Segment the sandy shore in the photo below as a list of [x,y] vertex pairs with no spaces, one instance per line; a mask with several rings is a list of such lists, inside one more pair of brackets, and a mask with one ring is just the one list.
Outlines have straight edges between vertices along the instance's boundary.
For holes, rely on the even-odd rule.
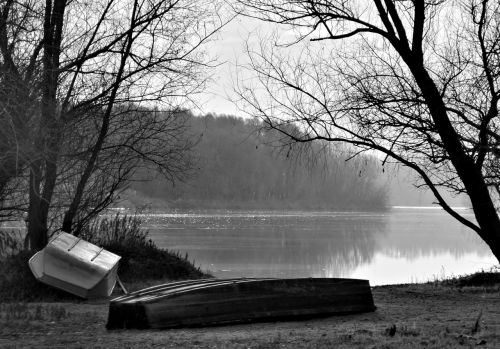
[[377,312],[346,316],[339,316],[303,321],[261,323],[203,328],[167,330],[131,330],[109,331],[105,329],[108,309],[106,301],[74,303],[0,303],[0,348],[140,348],[153,347],[164,348],[368,348],[452,348],[463,347],[500,348],[500,288],[459,288],[426,284],[374,287],[373,292]]

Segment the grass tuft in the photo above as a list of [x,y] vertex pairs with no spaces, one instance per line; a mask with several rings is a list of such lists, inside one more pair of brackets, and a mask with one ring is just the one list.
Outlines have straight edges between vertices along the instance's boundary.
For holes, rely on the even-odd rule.
[[465,287],[490,287],[500,286],[500,273],[498,267],[496,267],[486,271],[484,270],[472,274],[453,277],[443,279],[436,282],[446,286]]
[[71,316],[64,306],[60,305],[53,305],[51,304],[47,305],[37,304],[35,307],[31,306],[27,303],[7,303],[1,304],[0,302],[0,319],[6,322],[22,320],[31,321],[35,320],[42,321],[60,321]]
[[119,275],[123,282],[142,282],[148,280],[155,280],[168,279],[172,280],[183,279],[210,277],[199,268],[194,266],[188,259],[187,253],[184,257],[179,253],[158,248],[148,236],[148,232],[141,229],[142,219],[137,216],[130,216],[118,214],[111,218],[105,217],[91,225],[82,235],[83,238],[120,256]]

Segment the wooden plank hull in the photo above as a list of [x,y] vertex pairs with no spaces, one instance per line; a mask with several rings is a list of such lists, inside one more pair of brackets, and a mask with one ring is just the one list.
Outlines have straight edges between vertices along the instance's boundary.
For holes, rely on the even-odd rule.
[[193,280],[171,283],[142,290],[112,300],[110,304],[107,329],[125,328],[170,328],[192,326],[200,326],[259,321],[265,321],[366,312],[375,311],[375,308],[368,280],[323,278],[301,278],[297,279],[219,279]]

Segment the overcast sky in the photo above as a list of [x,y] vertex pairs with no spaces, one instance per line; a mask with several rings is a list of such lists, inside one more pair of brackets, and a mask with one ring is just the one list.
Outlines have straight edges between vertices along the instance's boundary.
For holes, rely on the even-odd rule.
[[201,108],[201,113],[231,114],[236,115],[243,115],[228,98],[233,89],[233,79],[235,79],[236,64],[246,62],[245,43],[248,37],[254,37],[260,26],[260,22],[246,18],[236,18],[222,29],[219,34],[217,39],[210,43],[206,48],[209,55],[216,56],[221,64],[212,72],[213,76],[213,80],[207,87],[206,92],[199,95],[195,99]]
[[[212,73],[213,79],[204,92],[194,98],[196,104],[201,108],[194,113],[202,113],[227,114],[241,116],[249,116],[243,112],[230,100],[232,96],[234,100],[234,80],[238,77],[247,80],[254,79],[257,74],[236,67],[248,64],[249,60],[246,51],[246,43],[252,49],[259,51],[259,46],[262,38],[268,38],[272,35],[279,35],[279,43],[289,43],[296,40],[296,33],[282,26],[241,16],[234,19],[221,30],[216,39],[205,47],[209,55],[217,57],[220,64]],[[286,50],[292,54],[301,52],[301,44],[296,44]],[[307,41],[303,44],[307,45],[311,43]]]
[[231,22],[221,29],[216,39],[205,47],[209,55],[217,57],[221,65],[212,71],[213,80],[207,87],[206,91],[195,98],[196,103],[202,108],[197,113],[205,113],[228,114],[242,116],[248,116],[239,110],[231,100],[231,94],[234,98],[234,85],[233,81],[238,77],[248,79],[255,78],[255,73],[251,72],[245,72],[242,68],[238,69],[237,65],[246,65],[249,61],[246,52],[246,44],[254,48],[260,43],[261,38],[266,37],[279,30],[280,37],[286,38],[290,38],[292,34],[284,28],[277,25],[241,16],[232,20]]

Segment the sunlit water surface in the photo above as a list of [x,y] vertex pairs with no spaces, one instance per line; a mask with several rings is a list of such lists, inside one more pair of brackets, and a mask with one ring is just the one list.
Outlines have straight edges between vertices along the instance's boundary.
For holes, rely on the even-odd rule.
[[[372,285],[428,281],[490,268],[498,264],[487,247],[473,232],[462,226],[440,209],[397,207],[387,212],[280,212],[258,211],[199,211],[144,215],[145,227],[159,247],[186,253],[195,264],[219,277],[348,277],[368,279]],[[465,209],[459,212],[473,221],[473,213]]]

